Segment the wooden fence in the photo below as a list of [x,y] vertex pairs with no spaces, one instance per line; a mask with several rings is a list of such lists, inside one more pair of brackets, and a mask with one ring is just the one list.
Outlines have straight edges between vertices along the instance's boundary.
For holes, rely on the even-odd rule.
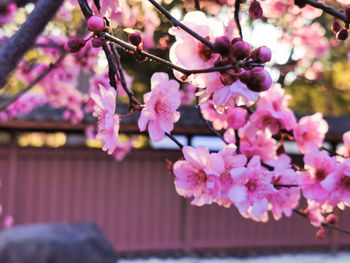
[[[15,224],[24,224],[44,222],[58,222],[67,221],[71,222],[92,221],[97,223],[120,253],[146,253],[178,251],[185,253],[218,250],[252,251],[257,250],[285,250],[296,249],[300,250],[319,249],[333,250],[344,247],[350,248],[350,238],[335,232],[331,233],[326,241],[318,241],[315,237],[316,228],[312,227],[305,219],[296,216],[276,222],[272,219],[267,223],[258,223],[242,218],[234,208],[228,209],[216,206],[194,207],[189,205],[189,201],[182,198],[176,194],[171,176],[166,168],[165,159],[176,160],[179,156],[179,152],[168,151],[140,150],[128,155],[124,161],[119,163],[100,150],[65,148],[54,149],[44,148],[21,148],[13,143],[8,146],[0,148],[0,177],[2,184],[0,190],[0,202],[3,206],[3,215],[10,214],[14,216]],[[340,225],[349,228],[350,214],[347,210],[341,217]]]

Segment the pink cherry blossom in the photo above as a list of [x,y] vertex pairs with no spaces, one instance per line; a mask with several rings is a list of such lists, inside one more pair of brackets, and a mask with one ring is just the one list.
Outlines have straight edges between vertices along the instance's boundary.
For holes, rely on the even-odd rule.
[[267,195],[277,191],[271,183],[271,178],[272,174],[261,166],[260,159],[258,156],[254,156],[248,164],[246,169],[245,167],[232,169],[230,172],[233,180],[233,185],[228,192],[228,196],[238,209],[242,215],[261,221],[267,221],[267,212],[269,209]]
[[343,163],[339,164],[337,170],[333,173],[327,176],[328,177],[324,180],[323,187],[330,192],[328,203],[331,205],[337,205],[343,202],[345,205],[350,206],[350,159],[346,159]]
[[299,149],[301,153],[305,154],[307,152],[311,151],[316,150],[322,145],[325,135],[328,130],[328,126],[327,122],[323,118],[322,113],[315,113],[314,115],[302,117],[297,124],[294,129],[293,134]]
[[94,116],[98,118],[98,130],[97,139],[101,140],[104,144],[103,149],[105,152],[106,150],[108,154],[112,154],[116,148],[118,144],[119,120],[119,115],[115,114],[116,104],[116,91],[111,87],[106,88],[100,84],[98,91],[94,90],[90,93],[91,98],[95,101],[94,112]]
[[187,198],[193,196],[194,200],[190,203],[199,206],[206,204],[210,204],[219,197],[220,191],[220,182],[219,184],[220,174],[224,172],[225,167],[224,162],[220,156],[216,153],[210,154],[207,148],[203,146],[198,146],[196,149],[185,145],[182,150],[185,159],[177,161],[173,166],[173,170],[175,177],[175,186],[178,194]]
[[255,127],[251,124],[247,124],[245,127],[239,130],[239,135],[241,139],[241,143],[240,148],[241,152],[248,157],[252,157],[256,155],[261,157],[262,161],[266,162],[274,158],[276,154],[275,147],[277,143],[271,136],[271,134],[264,132],[260,132],[262,131],[257,132]]
[[[349,158],[350,156],[350,131],[347,132],[343,134],[343,139],[344,145],[340,147],[336,152],[343,156],[347,158]],[[340,161],[344,159],[343,157],[337,156],[337,160],[338,158]]]
[[[213,67],[215,62],[219,56],[219,54],[214,53],[206,46],[179,28],[174,27],[169,29],[170,34],[176,37],[176,41],[170,49],[169,57],[172,63],[185,68],[192,69],[196,69]],[[197,11],[192,12],[188,12],[185,16],[182,22],[184,24],[203,37],[208,38],[210,41],[214,41],[218,37],[225,35],[225,30],[224,25],[220,20],[212,18],[207,18],[203,12]],[[194,86],[202,88],[212,86],[212,82],[219,80],[219,73],[217,72],[206,74],[193,74],[186,79],[186,81],[190,81]],[[174,75],[180,80],[184,75],[176,71],[174,71]]]
[[176,80],[169,80],[167,73],[154,73],[151,79],[151,92],[144,94],[144,98],[145,106],[142,111],[138,123],[138,125],[141,131],[145,130],[148,123],[148,131],[151,139],[155,141],[160,141],[164,137],[165,133],[170,133],[174,127],[174,122],[178,121],[180,117],[180,113],[175,110],[180,106],[179,84]]
[[220,195],[219,199],[215,200],[217,204],[224,206],[224,207],[228,207],[231,205],[231,201],[228,197],[228,192],[232,186],[234,181],[233,180],[230,173],[231,170],[237,168],[241,168],[246,164],[247,160],[245,156],[241,154],[237,155],[236,153],[237,147],[233,144],[229,144],[223,149],[218,153],[224,162],[225,169],[223,173],[220,174],[220,182],[221,188]]
[[337,163],[335,157],[331,157],[324,151],[307,152],[304,157],[305,169],[307,171],[302,171],[299,176],[298,180],[304,196],[309,199],[321,203],[325,202],[328,198],[330,192],[323,185],[327,176],[335,172],[337,168]]
[[272,174],[272,182],[277,190],[267,196],[270,204],[271,204],[271,210],[273,215],[276,220],[279,220],[284,213],[287,217],[290,217],[294,208],[298,206],[300,198],[300,191],[298,187],[291,187],[289,188],[275,185],[297,185],[297,175],[295,171],[291,168],[290,164],[291,160],[289,156],[283,154],[271,162],[268,163],[274,167]]

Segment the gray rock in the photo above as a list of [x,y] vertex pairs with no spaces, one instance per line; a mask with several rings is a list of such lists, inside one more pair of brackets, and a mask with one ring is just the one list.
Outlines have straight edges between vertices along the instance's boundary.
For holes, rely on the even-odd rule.
[[73,224],[60,223],[58,224],[45,224],[22,226],[14,227],[0,233],[0,262],[3,263],[91,263],[117,263],[117,255],[112,246],[104,236],[96,224],[87,223]]

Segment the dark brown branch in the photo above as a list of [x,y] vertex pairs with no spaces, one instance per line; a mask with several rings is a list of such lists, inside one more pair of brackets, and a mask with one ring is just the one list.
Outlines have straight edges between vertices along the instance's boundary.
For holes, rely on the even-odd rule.
[[214,50],[213,43],[208,40],[192,30],[180,22],[176,19],[166,10],[154,0],[148,0],[153,6],[169,20],[174,27],[178,27],[180,28],[198,40],[213,50]]
[[108,70],[109,79],[111,87],[112,87],[116,90],[117,90],[117,86],[115,76],[117,75],[118,77],[118,71],[114,63],[111,52],[110,51],[107,44],[104,44],[102,47],[103,49],[108,62]]
[[34,10],[28,17],[25,23],[21,27],[6,43],[0,50],[0,88],[2,88],[5,84],[9,75],[15,68],[24,55],[34,44],[37,38],[41,33],[44,29],[48,23],[54,16],[63,2],[63,0],[57,0],[53,1],[49,0],[39,0],[36,5]]
[[340,12],[333,8],[321,3],[314,0],[303,0],[304,2],[305,3],[316,8],[323,10],[324,12],[329,14],[335,17],[340,19],[345,22],[346,22],[346,18],[344,14],[345,13]]
[[[342,233],[350,235],[350,231],[348,230],[346,230],[337,226],[323,222],[322,225],[323,227],[328,228],[334,230],[336,230]],[[303,217],[307,219],[308,219],[308,217],[305,213],[300,211],[296,209],[293,209],[293,211],[294,213]]]
[[130,106],[135,105],[140,105],[140,104],[136,99],[134,96],[134,94],[127,86],[123,70],[121,65],[120,58],[120,57],[114,45],[114,44],[111,43],[110,46],[111,49],[116,61],[117,69],[119,73],[120,78],[119,80],[122,86],[122,87],[127,94],[129,98],[130,104]]
[[200,5],[199,0],[194,0],[195,5],[195,9],[198,10],[200,10]]
[[0,111],[1,111],[5,110],[8,106],[14,102],[27,92],[37,84],[49,74],[52,70],[56,68],[58,64],[60,64],[62,60],[66,57],[67,53],[65,51],[63,54],[62,52],[59,58],[58,58],[56,62],[50,64],[47,69],[46,69],[39,75],[25,88],[18,92],[15,96],[5,103],[0,106]]
[[242,28],[241,26],[239,17],[240,7],[241,0],[236,0],[235,2],[235,6],[234,17],[237,27],[238,28],[241,39],[243,39],[243,35]]
[[117,44],[123,48],[128,51],[137,52],[141,55],[148,58],[153,61],[157,62],[178,71],[188,76],[192,74],[206,73],[215,72],[222,72],[236,67],[247,68],[249,69],[255,67],[261,67],[264,65],[247,61],[239,61],[237,65],[230,65],[218,67],[214,67],[203,69],[197,69],[191,70],[183,68],[172,63],[166,60],[147,52],[143,51],[137,51],[136,47],[124,41],[106,33],[101,32],[99,35],[109,41]]
[[168,138],[172,140],[176,145],[177,143],[177,146],[181,149],[185,146],[177,140],[173,135],[169,133],[165,133]]

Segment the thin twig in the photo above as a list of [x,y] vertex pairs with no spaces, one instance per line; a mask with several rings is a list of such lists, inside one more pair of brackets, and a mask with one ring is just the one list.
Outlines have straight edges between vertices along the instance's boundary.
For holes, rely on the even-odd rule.
[[[326,228],[333,229],[331,230],[336,230],[343,233],[350,235],[350,231],[348,230],[346,230],[337,226],[323,222],[321,225]],[[293,211],[294,213],[299,215],[307,219],[308,219],[308,217],[305,213],[300,211],[296,209],[293,209]]]
[[116,61],[117,69],[118,70],[120,79],[119,80],[122,86],[122,87],[127,94],[129,98],[130,104],[130,106],[135,105],[140,105],[140,104],[136,99],[133,92],[128,88],[122,67],[120,60],[120,57],[116,49],[114,44],[110,43],[110,47],[114,56]]
[[0,106],[0,111],[1,111],[5,110],[8,106],[14,102],[31,89],[43,79],[54,69],[55,69],[58,64],[64,59],[67,54],[65,51],[63,54],[62,52],[59,58],[58,58],[56,62],[52,63],[39,75],[25,88],[21,90],[13,97],[8,101]]
[[99,36],[103,37],[107,40],[116,44],[128,51],[135,52],[139,52],[139,54],[150,59],[151,60],[159,63],[178,71],[188,76],[192,74],[208,73],[213,72],[224,72],[230,69],[233,69],[237,67],[249,69],[255,67],[263,67],[263,65],[259,63],[256,63],[248,61],[240,61],[234,65],[229,65],[217,67],[213,67],[202,69],[196,69],[190,70],[176,65],[168,61],[150,53],[143,51],[138,50],[135,46],[128,43],[124,41],[109,34],[101,32]]
[[211,49],[214,50],[213,43],[208,40],[192,30],[180,22],[176,19],[166,10],[154,0],[148,0],[153,6],[169,20],[173,26],[181,28],[183,30],[201,42],[207,46]]
[[167,133],[165,133],[167,137],[173,141],[173,142],[177,144],[177,146],[181,149],[185,146],[177,140],[172,134],[165,132]]
[[240,0],[236,0],[235,2],[235,6],[234,17],[236,24],[237,28],[238,28],[241,39],[243,39],[243,35],[242,28],[240,22],[239,15],[240,9],[240,5],[241,1]]
[[195,8],[196,10],[200,10],[200,5],[199,0],[194,0],[195,4]]
[[305,3],[316,8],[323,10],[324,12],[329,14],[335,17],[340,19],[345,22],[347,21],[346,17],[345,17],[344,13],[340,12],[333,8],[321,3],[314,0],[304,0],[304,4]]
[[117,86],[115,76],[116,74],[118,77],[118,71],[113,61],[112,55],[106,43],[102,47],[106,56],[108,63],[109,70],[108,75],[109,75],[110,85],[116,90],[117,90]]
[[276,186],[276,188],[281,187],[290,188],[299,187],[299,185],[295,184],[273,184],[275,188]]

